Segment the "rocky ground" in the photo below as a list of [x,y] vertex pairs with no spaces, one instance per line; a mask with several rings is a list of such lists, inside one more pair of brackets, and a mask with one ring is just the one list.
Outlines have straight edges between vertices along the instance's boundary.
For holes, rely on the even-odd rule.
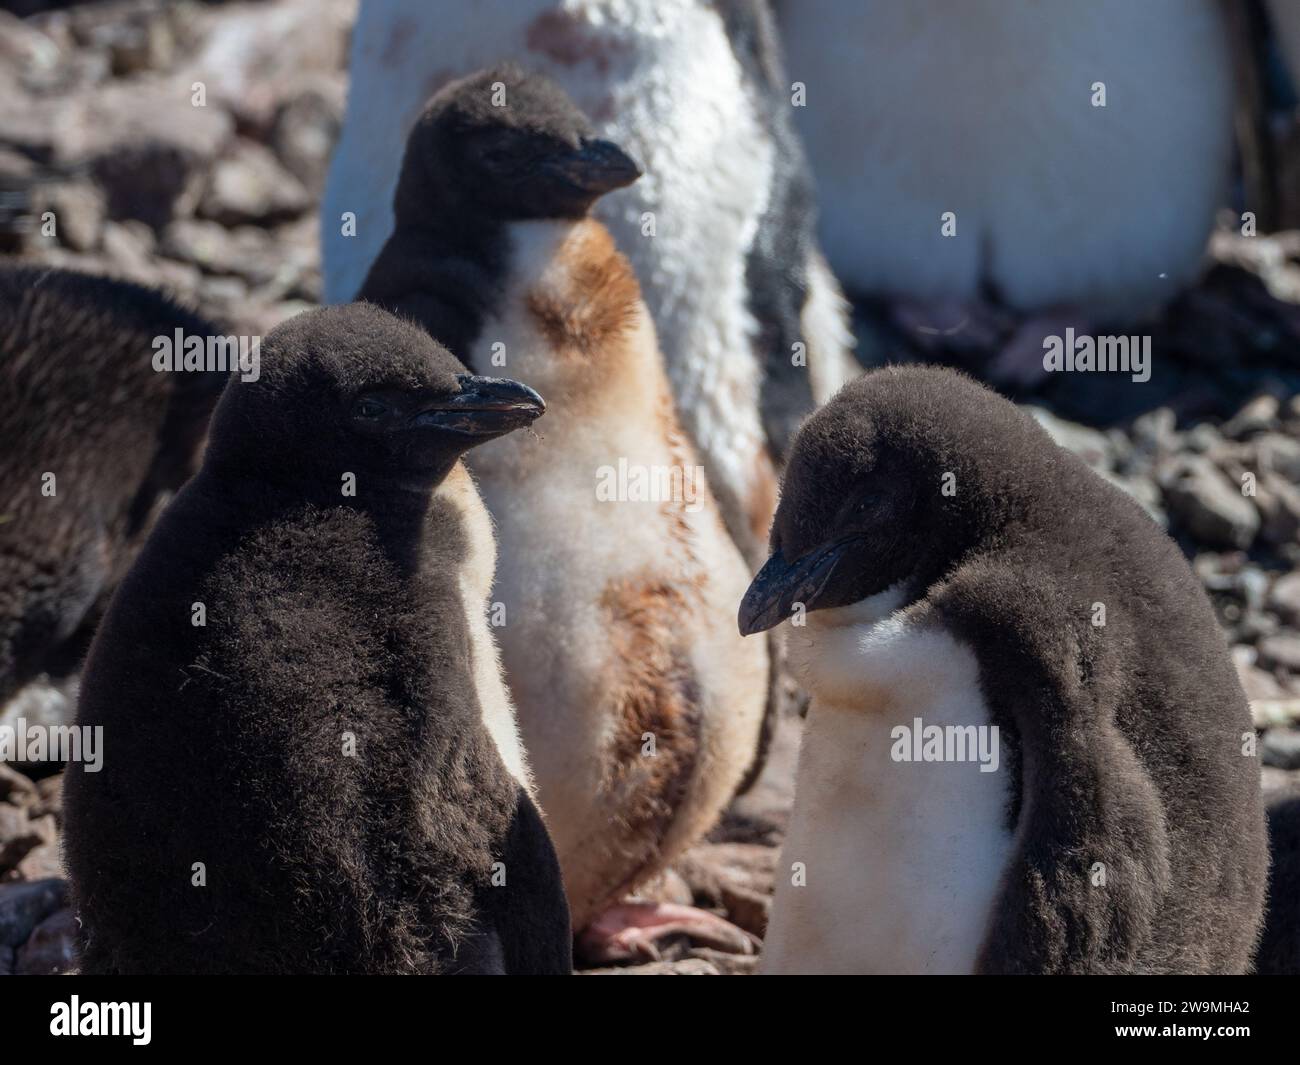
[[[0,253],[163,285],[242,333],[260,334],[320,298],[316,208],[344,102],[346,34],[355,0],[293,0],[221,4],[128,0],[69,7],[29,0],[30,18],[0,12]],[[994,355],[1014,339],[1019,323],[1007,312],[987,311],[949,334],[864,305],[858,325],[863,360],[931,358],[963,367],[1034,407],[1052,435],[1142,502],[1182,545],[1216,606],[1257,720],[1265,786],[1271,794],[1300,788],[1300,232],[1245,239],[1225,228],[1211,248],[1215,264],[1201,283],[1140,330],[1153,335],[1156,371],[1145,386],[1065,375],[1049,379]],[[59,860],[60,776],[0,766],[0,974],[65,972],[75,931]],[[765,776],[654,891],[658,897],[708,906],[761,938],[789,806],[799,724],[783,721]],[[680,944],[652,963],[620,968],[621,973],[703,975],[751,972],[758,959]],[[41,232],[46,211],[53,213],[54,232]],[[200,83],[205,104],[193,104]]]

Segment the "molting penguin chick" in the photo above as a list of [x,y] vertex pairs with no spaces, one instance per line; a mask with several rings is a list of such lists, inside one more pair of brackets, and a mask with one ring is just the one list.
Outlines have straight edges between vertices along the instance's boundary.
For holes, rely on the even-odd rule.
[[[631,268],[603,226],[585,213],[598,196],[637,177],[636,165],[612,143],[592,139],[586,119],[550,80],[500,68],[452,84],[436,96],[412,132],[395,205],[398,224],[361,293],[413,318],[480,369],[502,351],[511,373],[548,394],[555,412],[544,440],[522,434],[473,456],[472,467],[498,527],[503,559],[495,595],[507,611],[499,639],[521,724],[562,866],[576,928],[657,871],[711,826],[753,759],[766,699],[768,668],[765,649],[737,638],[729,622],[748,575],[677,421],[653,326]],[[493,83],[504,84],[506,107],[492,107]]]
[[495,560],[489,519],[459,458],[468,449],[533,421],[545,408],[536,393],[514,382],[475,377],[423,332],[367,305],[309,311],[274,330],[262,345],[260,380],[231,383],[217,409],[204,465],[167,510],[115,597],[90,651],[78,714],[80,725],[104,727],[105,758],[100,773],[68,773],[66,857],[85,940],[83,968],[90,972],[568,973],[571,936],[556,858],[534,802],[484,610]]
[[[813,182],[792,122],[789,89],[768,0],[481,0],[473,4],[432,0],[362,0],[352,36],[348,109],[326,187],[322,217],[323,276],[328,300],[351,300],[394,225],[390,208],[405,139],[434,89],[511,55],[561,86],[598,128],[644,164],[645,179],[600,201],[593,210],[631,261],[656,326],[682,423],[702,458],[730,531],[755,564],[761,559],[775,501],[776,470],[797,422],[856,372],[842,294],[818,249]],[[341,231],[345,211],[355,216],[355,230]]]
[[1267,852],[1250,714],[1211,608],[1181,553],[1135,503],[1052,442],[1028,414],[950,370],[877,371],[848,386],[800,429],[771,537],[773,553],[742,602],[741,631],[758,632],[790,617],[791,668],[812,693],[782,869],[803,862],[803,883],[780,877],[766,944],[766,968],[773,972],[1241,972],[1249,966],[1261,919]]
[[0,265],[0,478],[7,495],[0,518],[0,715],[61,723],[72,719],[73,706],[66,694],[106,601],[135,555],[161,506],[195,469],[210,413],[228,376],[215,371],[155,372],[156,337],[171,342],[177,332],[206,339],[221,330],[158,292],[135,284],[42,267]]

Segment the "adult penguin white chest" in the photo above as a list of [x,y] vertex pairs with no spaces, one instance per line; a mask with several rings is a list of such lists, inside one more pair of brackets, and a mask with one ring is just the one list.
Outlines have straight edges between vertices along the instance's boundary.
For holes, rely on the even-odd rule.
[[1068,307],[1094,318],[1112,320],[1149,312],[1196,277],[1217,209],[1226,201],[1233,148],[1233,70],[1224,20],[1216,0],[1100,0],[1082,5],[1068,0],[837,4],[824,2],[780,4],[779,13],[791,78],[806,84],[806,106],[794,110],[821,191],[821,237],[830,262],[848,291],[919,300],[971,301],[989,287],[1014,309],[1032,313]]
[[792,670],[812,696],[767,944],[769,972],[1195,973],[1247,971],[1260,927],[1268,859],[1252,721],[1214,612],[1179,548],[1130,499],[1053,443],[1026,412],[951,370],[910,368],[876,371],[849,385],[803,426],[794,444],[771,537],[772,555],[752,583],[739,609],[741,632],[758,633],[789,620]]
[[321,229],[326,297],[331,303],[353,298],[393,227],[392,201],[405,139],[428,97],[448,81],[508,59],[558,82],[603,136],[625,147],[643,166],[644,179],[603,199],[593,209],[632,263],[659,334],[662,355],[683,426],[702,457],[732,537],[757,561],[775,503],[775,468],[799,419],[854,373],[842,297],[816,246],[813,186],[793,126],[774,30],[765,3],[712,4],[696,0],[486,0],[472,4],[414,0],[363,0],[353,34],[348,111],[325,191]]

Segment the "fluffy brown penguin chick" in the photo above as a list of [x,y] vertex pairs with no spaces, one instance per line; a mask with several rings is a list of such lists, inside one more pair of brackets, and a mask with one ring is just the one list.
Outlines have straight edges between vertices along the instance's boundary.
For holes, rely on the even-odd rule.
[[81,726],[102,726],[105,753],[99,773],[69,772],[65,784],[67,866],[85,939],[82,971],[102,973],[568,973],[572,940],[558,865],[534,801],[484,610],[495,559],[490,523],[460,458],[468,449],[532,422],[545,408],[537,393],[512,381],[475,377],[422,331],[370,305],[310,310],[275,329],[262,345],[259,381],[230,383],[217,409],[203,466],[168,508],[111,604],[90,651],[78,713]]
[[763,963],[770,972],[1196,973],[1244,971],[1250,964],[1261,922],[1268,858],[1251,716],[1213,611],[1182,553],[1134,501],[1054,443],[1027,413],[963,376],[943,369],[878,370],[849,385],[802,427],[795,441],[771,538],[772,554],[740,607],[741,630],[755,633],[790,619],[790,664],[812,695]]
[[[501,366],[547,395],[554,413],[542,438],[524,433],[474,456],[471,464],[498,527],[503,557],[495,596],[505,612],[498,636],[543,806],[556,842],[576,928],[583,929],[709,830],[751,764],[767,699],[768,665],[765,646],[740,640],[729,621],[748,577],[739,551],[728,537],[693,450],[679,427],[656,337],[635,276],[604,227],[587,214],[600,195],[636,180],[639,168],[616,145],[594,138],[590,124],[550,80],[503,66],[451,84],[433,97],[410,136],[395,201],[396,229],[373,266],[360,295],[414,318],[480,373]],[[584,952],[603,959],[651,951],[655,935],[667,926],[747,950],[750,941],[714,918],[646,904],[608,913],[583,941]]]
[[0,505],[0,718],[57,721],[71,720],[76,671],[105,603],[139,548],[161,506],[195,469],[208,418],[228,375],[221,372],[155,372],[156,337],[171,343],[176,333],[205,339],[222,331],[159,292],[134,284],[45,267],[0,265],[0,481],[7,497]]

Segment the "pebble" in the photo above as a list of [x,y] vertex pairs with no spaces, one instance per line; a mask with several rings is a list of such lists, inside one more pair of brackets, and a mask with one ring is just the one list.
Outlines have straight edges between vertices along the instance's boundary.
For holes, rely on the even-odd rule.
[[1268,600],[1269,607],[1294,624],[1300,625],[1300,571],[1296,571],[1283,576],[1276,581],[1269,593]]
[[25,942],[34,928],[49,915],[66,904],[67,892],[66,882],[60,879],[45,879],[40,881],[0,884],[0,946],[17,947]]
[[1193,537],[1209,546],[1246,548],[1251,545],[1261,524],[1259,513],[1249,499],[1204,455],[1183,455],[1168,473],[1164,485],[1165,502],[1172,518],[1183,525]]
[[79,926],[71,908],[63,908],[47,917],[37,925],[25,943],[17,949],[15,971],[19,975],[54,975],[67,972],[74,967],[78,948]]
[[1288,632],[1266,638],[1259,642],[1260,664],[1276,666],[1294,673],[1300,673],[1300,633]]
[[1259,751],[1260,758],[1263,765],[1290,771],[1300,769],[1300,729],[1288,729],[1274,728],[1265,732],[1260,742]]

